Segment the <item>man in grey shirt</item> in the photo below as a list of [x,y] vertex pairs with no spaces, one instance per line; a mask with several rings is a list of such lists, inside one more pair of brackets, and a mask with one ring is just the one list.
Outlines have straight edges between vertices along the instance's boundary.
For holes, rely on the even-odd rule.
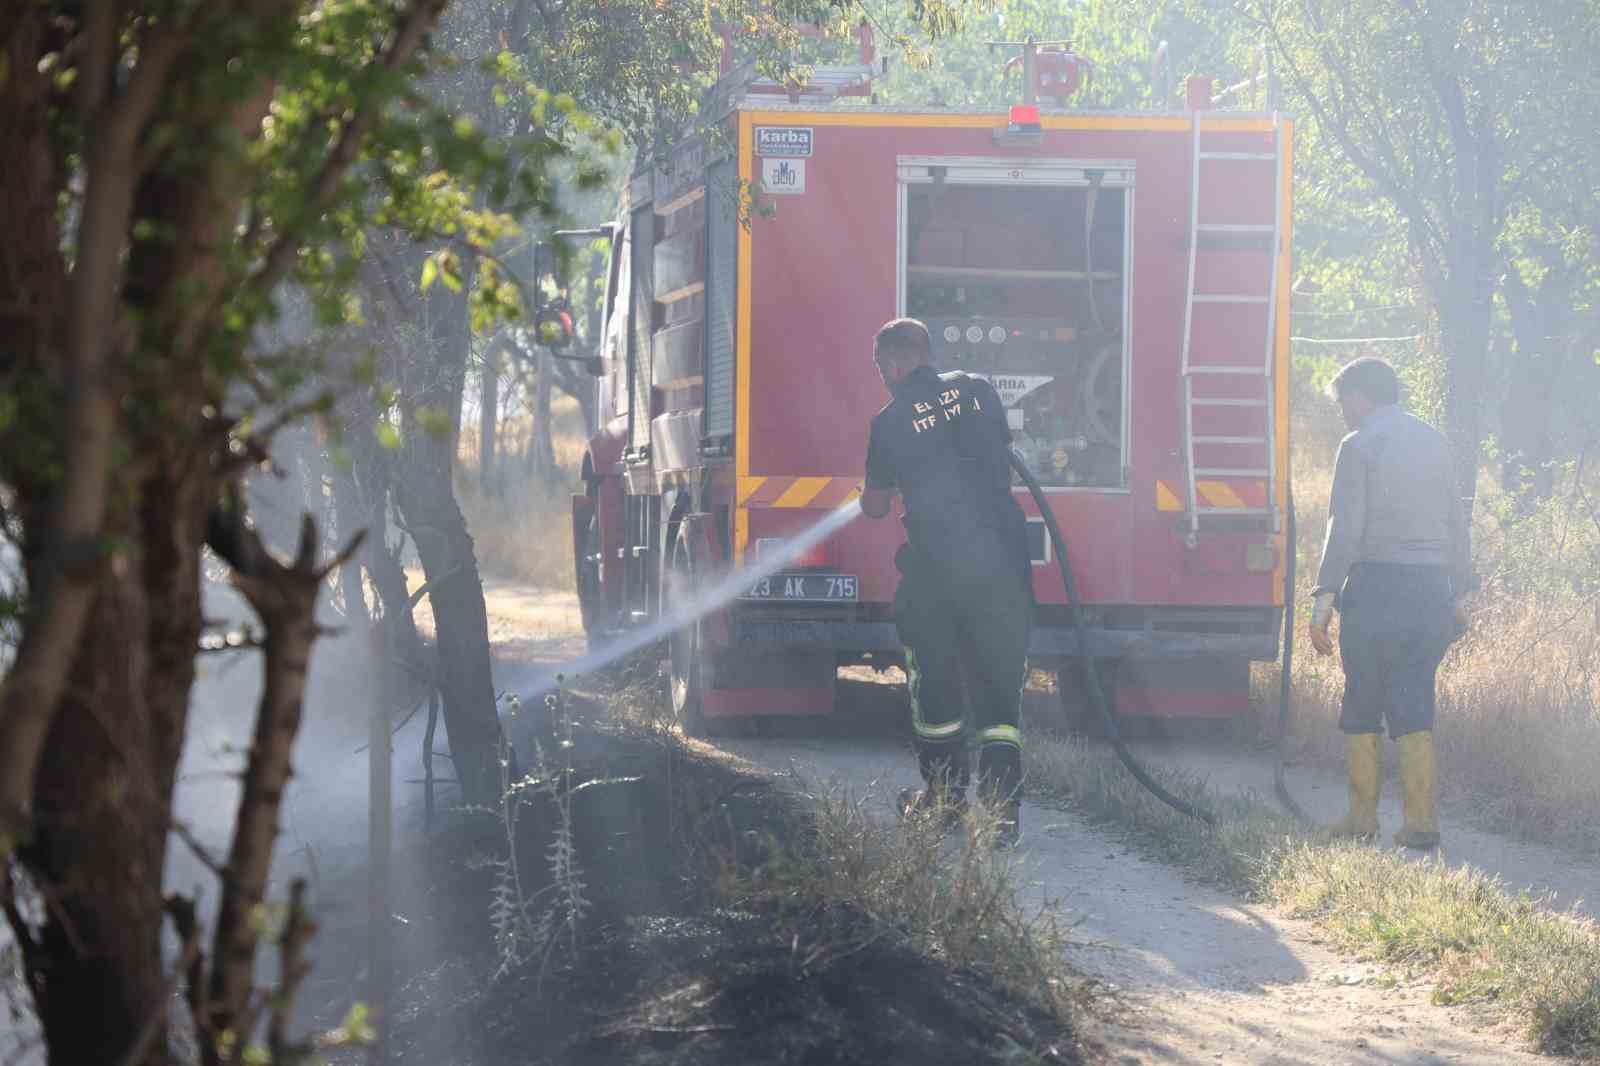
[[1458,494],[1452,452],[1444,435],[1399,407],[1399,381],[1391,364],[1371,357],[1355,360],[1340,371],[1328,388],[1352,432],[1342,441],[1336,462],[1326,541],[1315,587],[1310,639],[1319,654],[1330,655],[1334,647],[1328,631],[1336,601],[1341,615],[1339,643],[1346,681],[1340,723],[1346,738],[1349,779],[1349,812],[1335,829],[1363,839],[1376,838],[1380,731],[1385,723],[1398,746],[1405,823],[1395,843],[1423,849],[1437,847],[1436,772],[1432,737],[1437,666],[1465,620],[1465,596],[1477,586],[1471,563],[1467,510]]

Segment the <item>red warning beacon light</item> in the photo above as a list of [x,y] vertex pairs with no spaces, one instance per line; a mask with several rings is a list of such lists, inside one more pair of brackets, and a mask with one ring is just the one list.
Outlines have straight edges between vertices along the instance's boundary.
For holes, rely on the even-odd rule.
[[1039,108],[1037,104],[1013,105],[1009,110],[1008,131],[1013,132],[1037,132],[1041,130]]

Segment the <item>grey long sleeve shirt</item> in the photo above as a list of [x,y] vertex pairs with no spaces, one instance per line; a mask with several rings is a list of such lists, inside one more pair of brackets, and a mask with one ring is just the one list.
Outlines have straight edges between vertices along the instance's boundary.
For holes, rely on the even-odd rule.
[[1392,404],[1375,409],[1343,440],[1337,456],[1326,539],[1314,593],[1340,592],[1354,564],[1365,562],[1435,565],[1448,568],[1457,595],[1477,587],[1471,560],[1468,514],[1457,490],[1455,469],[1448,440],[1431,426]]

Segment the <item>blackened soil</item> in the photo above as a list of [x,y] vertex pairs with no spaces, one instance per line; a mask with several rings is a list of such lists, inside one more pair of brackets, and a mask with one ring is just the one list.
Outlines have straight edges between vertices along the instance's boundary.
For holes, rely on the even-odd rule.
[[[573,834],[591,907],[577,928],[577,944],[562,940],[555,949],[507,968],[488,929],[494,869],[483,863],[493,838],[481,825],[445,825],[438,832],[422,921],[441,931],[449,929],[448,945],[412,955],[394,1011],[393,1061],[431,1065],[511,1066],[511,1064],[915,1064],[917,1066],[1083,1061],[1068,1020],[1008,996],[980,974],[953,971],[860,920],[842,922],[836,910],[825,921],[802,900],[791,900],[779,915],[727,907],[715,889],[719,875],[763,859],[760,841],[795,830],[792,804],[773,791],[766,780],[689,753],[681,745],[607,723],[604,700],[573,701],[579,721],[567,728],[550,720],[514,739],[525,766],[535,735],[547,757],[546,771],[555,770],[572,789]],[[548,853],[559,813],[545,792],[530,800],[518,814],[524,895],[549,894]],[[551,754],[572,753],[570,766],[550,767]]]

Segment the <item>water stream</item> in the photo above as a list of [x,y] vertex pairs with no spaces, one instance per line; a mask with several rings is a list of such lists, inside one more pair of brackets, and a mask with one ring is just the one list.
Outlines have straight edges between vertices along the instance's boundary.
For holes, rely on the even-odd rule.
[[757,560],[724,576],[686,602],[674,606],[650,625],[620,633],[585,655],[563,664],[540,679],[524,697],[534,696],[547,690],[563,678],[568,679],[600,669],[638,650],[663,639],[672,633],[731,602],[762,579],[785,569],[803,554],[854,521],[861,513],[859,500],[851,500],[832,511],[802,532],[773,545],[765,544]]

